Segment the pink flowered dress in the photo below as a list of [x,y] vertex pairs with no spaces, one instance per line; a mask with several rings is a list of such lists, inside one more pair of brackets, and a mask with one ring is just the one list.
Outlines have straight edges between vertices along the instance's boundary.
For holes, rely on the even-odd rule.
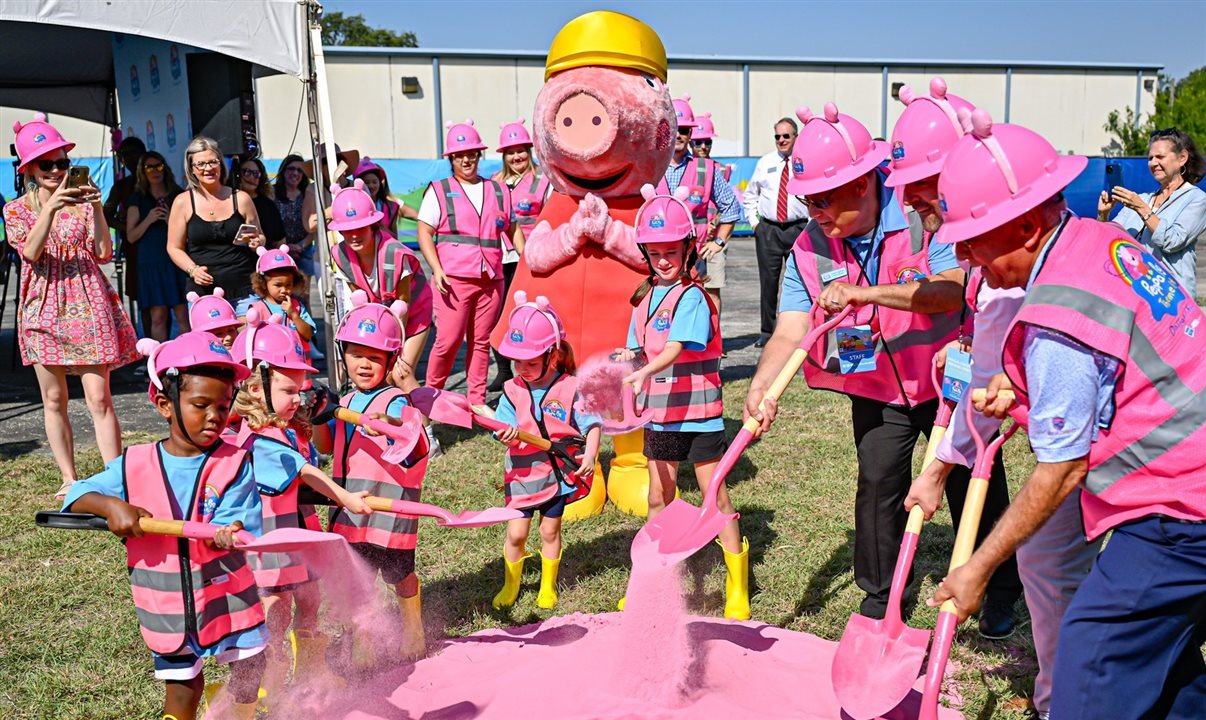
[[[123,366],[141,357],[135,346],[137,337],[118,295],[101,269],[94,252],[92,205],[80,205],[72,212],[63,209],[52,226],[41,256],[36,262],[22,262],[18,339],[23,363],[68,367],[108,365],[114,368]],[[9,243],[20,253],[31,228],[36,224],[38,216],[27,204],[27,196],[5,204],[4,219]]]

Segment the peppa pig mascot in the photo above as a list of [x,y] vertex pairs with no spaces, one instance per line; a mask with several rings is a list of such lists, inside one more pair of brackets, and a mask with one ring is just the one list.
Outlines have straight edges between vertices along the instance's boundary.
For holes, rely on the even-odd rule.
[[[534,115],[535,150],[554,188],[535,225],[527,228],[527,242],[513,284],[531,297],[546,295],[561,315],[569,341],[580,361],[625,345],[632,312],[631,295],[648,275],[648,268],[635,243],[634,218],[642,201],[640,186],[658,181],[672,157],[675,116],[666,83],[667,65],[663,43],[651,28],[630,16],[608,11],[594,11],[573,19],[558,32],[548,51],[544,86],[536,99]],[[615,438],[616,454],[608,480],[608,494],[621,510],[639,515],[646,514],[648,473],[640,431]],[[591,513],[602,507],[601,493],[594,503],[585,498],[574,511]],[[506,328],[500,323],[491,340],[496,348]],[[504,309],[505,318],[514,304],[510,297]]]

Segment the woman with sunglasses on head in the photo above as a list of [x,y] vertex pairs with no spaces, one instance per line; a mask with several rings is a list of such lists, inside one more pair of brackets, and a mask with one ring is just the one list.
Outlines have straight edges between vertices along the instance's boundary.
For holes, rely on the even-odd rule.
[[155,341],[164,342],[170,338],[170,312],[174,313],[178,329],[182,334],[190,329],[186,296],[186,275],[173,264],[167,253],[169,207],[181,190],[163,156],[151,150],[143,155],[137,167],[135,190],[127,202],[126,221],[127,240],[138,248],[137,258],[138,282],[137,296],[140,307],[150,313],[150,327],[143,330]]
[[257,157],[244,154],[233,160],[231,169],[230,186],[241,190],[252,198],[259,221],[261,232],[267,240],[266,247],[277,247],[284,242],[285,232],[283,221],[275,201],[274,188],[270,182],[263,162]]
[[1117,204],[1124,206],[1114,220],[1170,267],[1174,276],[1189,292],[1191,297],[1196,294],[1196,243],[1206,230],[1206,193],[1196,186],[1206,172],[1206,164],[1193,139],[1186,133],[1174,127],[1154,132],[1149,141],[1149,170],[1161,187],[1153,193],[1136,193],[1121,186],[1102,192],[1098,204],[1098,219],[1104,221]]
[[[218,143],[209,137],[197,136],[186,147],[184,166],[189,189],[174,200],[169,219],[168,254],[189,277],[188,290],[203,295],[211,294],[216,286],[224,288],[226,297],[236,303],[236,309],[246,307],[252,294],[251,277],[256,268],[256,249],[265,245],[266,240],[260,231],[256,208],[249,194],[226,186],[227,171]],[[253,226],[254,231],[247,232],[240,229],[245,225]]]
[[64,497],[69,486],[77,479],[73,434],[68,412],[67,373],[80,376],[101,456],[106,463],[121,455],[122,449],[119,423],[113,407],[109,384],[109,371],[138,359],[135,331],[121,307],[120,299],[98,264],[113,259],[113,241],[102,210],[100,191],[89,182],[73,188],[68,180],[71,162],[67,154],[74,147],[38,112],[31,123],[14,123],[19,168],[27,193],[3,207],[8,241],[22,257],[17,337],[24,365],[33,365],[41,394],[48,442],[63,477],[56,498]]

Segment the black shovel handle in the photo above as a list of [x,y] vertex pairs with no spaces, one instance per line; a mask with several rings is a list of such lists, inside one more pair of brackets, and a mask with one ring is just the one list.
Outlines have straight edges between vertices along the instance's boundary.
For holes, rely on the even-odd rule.
[[88,513],[45,511],[38,511],[35,516],[35,522],[38,527],[71,530],[94,530],[105,531],[109,530],[108,521],[103,517]]

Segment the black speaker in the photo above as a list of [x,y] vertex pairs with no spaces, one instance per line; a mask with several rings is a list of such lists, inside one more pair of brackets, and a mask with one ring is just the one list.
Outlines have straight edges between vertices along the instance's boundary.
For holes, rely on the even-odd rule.
[[191,119],[194,134],[209,136],[218,142],[224,154],[230,155],[246,153],[259,155],[256,127],[252,66],[250,62],[216,53],[190,53],[186,55]]

